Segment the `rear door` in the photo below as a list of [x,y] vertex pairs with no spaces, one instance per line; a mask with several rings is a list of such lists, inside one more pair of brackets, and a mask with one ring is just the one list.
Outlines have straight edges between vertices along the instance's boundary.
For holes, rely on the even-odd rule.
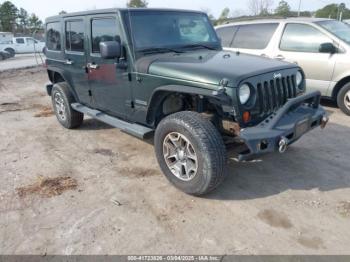
[[[121,26],[117,14],[110,14],[89,16],[89,43],[88,68],[88,75],[89,85],[92,91],[95,107],[112,115],[125,118],[126,105],[131,105],[131,93],[128,70],[125,68],[118,66],[118,62],[117,59],[105,59],[101,57],[99,46],[100,42],[109,41],[118,41],[123,42],[121,31]],[[121,57],[120,61],[124,59]]]
[[88,83],[86,66],[87,62],[87,56],[85,51],[86,43],[85,17],[73,17],[71,18],[67,18],[64,20],[65,34],[65,56],[64,69],[69,79],[67,79],[69,83],[75,90],[78,96],[81,103],[90,106],[92,102],[91,97],[91,92]]
[[306,75],[307,87],[309,91],[316,90],[320,90],[324,96],[326,95],[332,78],[335,64],[338,54],[319,53],[319,48],[322,43],[333,43],[333,40],[318,29],[308,24],[296,23],[286,23],[281,39],[273,54],[276,59],[298,64],[304,71]]

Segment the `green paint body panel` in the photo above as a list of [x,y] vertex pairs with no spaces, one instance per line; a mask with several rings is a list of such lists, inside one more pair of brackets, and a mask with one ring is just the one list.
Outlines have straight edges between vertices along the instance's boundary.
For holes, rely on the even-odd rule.
[[[150,127],[154,127],[150,114],[155,111],[153,107],[156,102],[156,92],[181,93],[193,94],[215,99],[222,102],[222,107],[233,109],[229,112],[237,121],[241,121],[241,115],[244,109],[238,102],[238,87],[246,80],[254,77],[265,78],[267,82],[273,79],[274,72],[293,74],[300,70],[298,66],[284,62],[232,52],[223,51],[222,48],[215,50],[200,49],[187,51],[179,54],[173,53],[158,53],[145,58],[149,60],[146,67],[141,68],[141,61],[144,57],[135,58],[131,37],[123,17],[129,13],[130,9],[104,9],[68,14],[47,18],[46,23],[60,23],[62,49],[58,51],[46,50],[47,64],[50,80],[54,82],[55,74],[59,74],[70,86],[77,102],[92,109],[96,109],[116,117]],[[92,19],[108,18],[115,19],[117,29],[123,49],[123,60],[109,59],[104,59],[98,54],[92,53],[91,40],[91,25]],[[79,53],[65,51],[65,21],[83,20],[85,25],[84,46],[86,51]],[[138,9],[139,12],[170,11],[162,9]],[[216,92],[222,89],[226,90],[222,96],[218,96]],[[225,87],[221,86],[222,79],[228,79]],[[89,64],[98,65],[97,69],[88,68]],[[66,61],[74,62],[69,65]],[[171,10],[172,13],[178,10]]]

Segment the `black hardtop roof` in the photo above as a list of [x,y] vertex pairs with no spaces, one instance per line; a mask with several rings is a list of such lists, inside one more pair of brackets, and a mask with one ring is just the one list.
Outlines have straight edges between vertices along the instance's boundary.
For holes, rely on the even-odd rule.
[[184,12],[201,13],[205,13],[201,11],[192,10],[178,9],[158,8],[110,8],[108,9],[100,9],[85,11],[79,12],[75,12],[54,16],[53,16],[46,18],[46,21],[58,20],[56,19],[60,18],[70,17],[81,16],[91,15],[102,14],[107,14],[116,13],[120,11],[132,11],[153,12],[155,11],[160,12],[164,11],[173,12]]

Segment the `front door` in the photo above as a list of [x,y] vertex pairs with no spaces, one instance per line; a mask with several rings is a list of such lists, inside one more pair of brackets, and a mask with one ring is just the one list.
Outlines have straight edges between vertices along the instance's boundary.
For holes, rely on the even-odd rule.
[[131,106],[131,93],[128,70],[118,65],[117,59],[105,59],[101,57],[99,46],[100,42],[111,41],[122,41],[120,25],[115,15],[104,15],[90,16],[89,21],[90,35],[89,39],[90,47],[87,67],[89,84],[92,91],[92,94],[95,107],[114,116],[125,118],[125,114],[126,106]]
[[288,23],[285,28],[280,42],[275,52],[274,57],[278,59],[298,64],[305,72],[307,84],[307,91],[320,90],[323,95],[327,95],[327,91],[330,85],[332,78],[337,54],[320,53],[319,50],[321,44],[326,43],[332,43],[333,41],[326,35],[311,25],[298,23]]
[[92,101],[91,100],[91,92],[89,88],[86,70],[86,64],[87,62],[85,48],[86,50],[85,31],[85,24],[84,17],[73,17],[65,20],[65,62],[64,68],[67,73],[68,78],[67,81],[75,90],[79,98],[79,102],[85,105],[90,106]]
[[26,48],[27,50],[26,45],[27,47],[26,43],[25,38],[16,38],[14,43],[15,47],[17,53],[26,53]]

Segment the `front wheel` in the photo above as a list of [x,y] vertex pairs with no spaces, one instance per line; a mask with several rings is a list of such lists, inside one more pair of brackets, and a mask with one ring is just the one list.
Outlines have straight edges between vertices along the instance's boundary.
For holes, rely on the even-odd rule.
[[345,114],[350,116],[350,82],[343,87],[341,89],[338,94],[337,98],[337,102],[339,107]]
[[158,162],[163,172],[169,181],[176,187],[186,193],[197,196],[207,194],[216,188],[223,180],[225,176],[226,154],[226,150],[221,135],[211,122],[195,112],[179,112],[167,117],[160,122],[155,133],[155,149]]

